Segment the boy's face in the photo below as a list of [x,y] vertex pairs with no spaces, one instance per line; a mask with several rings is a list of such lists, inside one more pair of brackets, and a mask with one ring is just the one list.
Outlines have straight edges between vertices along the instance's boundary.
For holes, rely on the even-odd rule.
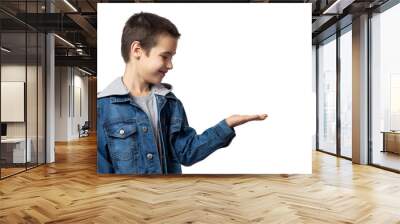
[[173,68],[172,59],[173,55],[175,55],[177,46],[177,39],[169,35],[160,35],[157,40],[157,44],[150,49],[148,56],[143,52],[137,62],[137,66],[139,74],[144,81],[148,83],[155,84],[161,83],[162,80],[168,71]]

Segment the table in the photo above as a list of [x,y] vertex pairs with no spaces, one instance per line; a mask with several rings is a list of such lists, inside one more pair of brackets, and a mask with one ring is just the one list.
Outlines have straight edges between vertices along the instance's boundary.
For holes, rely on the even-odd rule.
[[[1,155],[2,159],[4,159],[6,163],[22,163],[31,162],[31,148],[32,142],[30,138],[27,138],[27,140],[25,143],[25,138],[7,138],[5,139],[1,139]],[[25,152],[25,148],[26,142],[28,143]]]
[[383,151],[381,152],[390,152],[400,154],[400,131],[384,131],[380,133],[383,133]]

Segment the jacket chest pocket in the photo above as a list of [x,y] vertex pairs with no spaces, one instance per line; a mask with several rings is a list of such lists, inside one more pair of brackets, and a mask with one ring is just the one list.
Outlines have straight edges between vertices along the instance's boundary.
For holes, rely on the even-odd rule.
[[124,161],[133,160],[136,152],[137,154],[137,126],[136,122],[131,120],[126,121],[114,122],[105,125],[105,131],[107,136],[110,154],[111,158],[116,161]]

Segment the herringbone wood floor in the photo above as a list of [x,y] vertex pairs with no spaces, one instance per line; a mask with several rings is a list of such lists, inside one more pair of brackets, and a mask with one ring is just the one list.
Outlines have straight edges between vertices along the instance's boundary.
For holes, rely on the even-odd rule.
[[400,175],[368,166],[353,165],[350,161],[341,159],[318,152],[313,152],[313,175],[193,175],[161,177],[147,176],[136,177],[128,176],[97,176],[96,171],[96,141],[93,136],[74,142],[56,144],[56,163],[39,167],[24,173],[0,181],[0,223],[212,223],[385,223],[400,223]]

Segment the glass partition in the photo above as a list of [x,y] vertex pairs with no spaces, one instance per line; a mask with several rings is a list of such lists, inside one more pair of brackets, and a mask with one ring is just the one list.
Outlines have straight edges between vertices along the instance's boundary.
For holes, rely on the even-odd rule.
[[341,145],[340,149],[341,155],[348,158],[352,158],[352,37],[351,26],[348,26],[343,32],[340,37],[340,123],[340,133]]
[[336,154],[336,84],[336,36],[331,36],[326,42],[319,45],[318,50],[318,149],[327,152]]
[[0,178],[4,178],[36,166],[45,163],[45,62],[45,35],[31,26],[17,19],[17,17],[24,16],[26,12],[31,13],[40,13],[44,12],[43,7],[45,1],[1,1],[0,6],[9,9],[13,9],[16,11],[10,14],[0,10],[0,42],[1,50],[0,65],[1,97],[0,101],[1,121],[1,127],[2,137],[0,147]]
[[26,169],[26,159],[31,157],[30,150],[26,151],[26,119],[25,115],[26,83],[26,77],[27,71],[26,60],[27,56],[26,51],[26,32],[4,33],[1,34],[2,57],[1,55],[1,121],[2,127],[1,152],[1,175],[4,177],[20,172]]
[[398,4],[382,13],[373,15],[371,19],[372,48],[371,50],[372,54],[371,91],[371,100],[372,108],[371,114],[372,126],[371,124],[372,150],[371,158],[373,164],[384,167],[400,171],[400,65],[399,61],[400,55],[400,34],[398,31],[398,26],[400,19],[400,4]]
[[38,36],[36,32],[27,33],[27,70],[27,96],[26,100],[27,122],[27,151],[30,151],[28,160],[27,164],[28,168],[32,167],[37,165],[37,120],[37,107],[38,103],[37,100],[38,96],[37,92],[38,90],[37,86],[38,66],[37,67],[38,59],[37,53],[38,49],[37,46]]
[[45,80],[46,82],[45,75],[45,69],[46,61],[45,63],[46,58],[45,45],[46,43],[45,34],[41,33],[38,33],[38,49],[37,82],[37,116],[37,159],[38,165],[45,163],[46,156],[45,145],[45,97],[46,90],[45,92],[46,87]]

